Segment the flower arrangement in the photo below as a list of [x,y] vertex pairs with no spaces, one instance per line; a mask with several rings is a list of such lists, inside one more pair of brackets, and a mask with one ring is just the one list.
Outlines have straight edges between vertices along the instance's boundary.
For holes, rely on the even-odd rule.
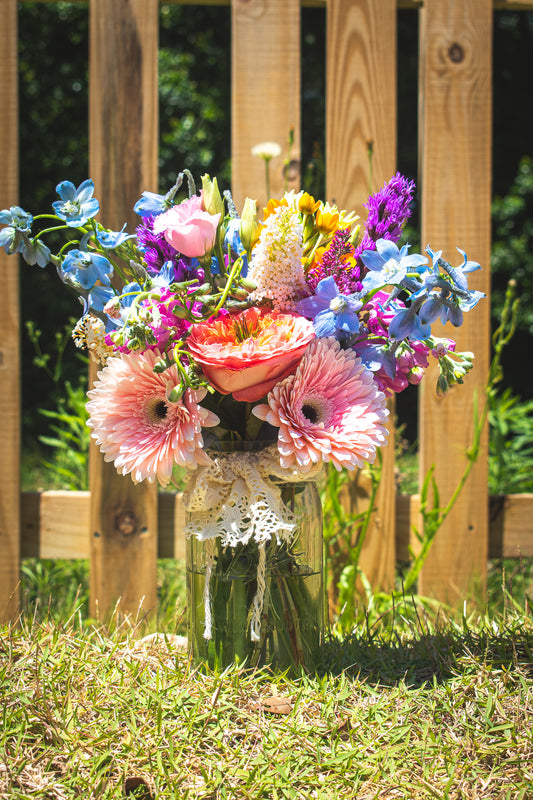
[[[299,482],[313,477],[324,463],[351,470],[373,461],[378,448],[386,443],[387,397],[419,382],[432,357],[440,364],[437,392],[461,382],[474,363],[472,353],[457,353],[453,339],[433,337],[430,326],[438,319],[457,327],[483,295],[467,287],[467,273],[480,268],[460,249],[461,263],[454,267],[428,246],[424,254],[409,254],[409,245],[397,245],[409,213],[415,185],[398,173],[367,201],[367,221],[300,191],[269,201],[261,216],[250,198],[239,215],[229,192],[220,193],[216,180],[204,175],[199,193],[189,172],[185,170],[165,196],[145,191],[134,207],[141,220],[135,233],[108,230],[95,220],[99,207],[92,181],[59,183],[52,214],[33,216],[17,206],[0,212],[0,243],[8,253],[20,253],[27,264],[54,265],[60,279],[78,295],[84,310],[72,334],[77,345],[86,349],[102,368],[88,397],[89,427],[106,460],[134,480],[172,484],[177,466],[185,467],[192,478],[184,494],[191,513],[189,533],[218,542],[219,551],[211,553],[209,569],[221,562],[220,548],[255,545],[256,581],[248,612],[252,640],[259,641],[264,597],[259,588],[265,573],[264,550],[268,542],[289,542],[296,522],[267,481],[272,476]],[[211,452],[229,442],[263,442],[269,463],[252,454],[239,480],[249,494],[238,515],[219,485],[235,486],[235,468]],[[60,230],[67,236],[55,255],[45,243],[46,234]],[[212,638],[206,610],[205,639]]]

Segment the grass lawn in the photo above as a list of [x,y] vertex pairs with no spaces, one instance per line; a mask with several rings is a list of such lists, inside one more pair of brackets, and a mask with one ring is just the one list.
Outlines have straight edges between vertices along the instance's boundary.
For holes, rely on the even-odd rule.
[[455,620],[440,613],[432,622],[421,610],[398,609],[392,625],[366,620],[349,636],[332,637],[326,644],[323,667],[318,675],[293,677],[233,667],[222,674],[205,673],[192,667],[178,635],[179,617],[165,621],[166,636],[123,627],[108,629],[86,621],[76,614],[62,623],[51,611],[0,631],[0,798],[251,798],[411,798],[509,798],[533,798],[533,628],[527,602],[521,607],[510,599],[499,614]]

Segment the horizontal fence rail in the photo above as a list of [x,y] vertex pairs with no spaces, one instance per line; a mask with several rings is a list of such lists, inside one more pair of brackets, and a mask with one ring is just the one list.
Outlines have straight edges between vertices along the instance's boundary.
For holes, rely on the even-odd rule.
[[[90,493],[70,491],[23,492],[21,510],[21,557],[51,559],[88,559],[90,555],[90,542],[87,534],[89,519]],[[533,493],[490,497],[489,514],[489,559],[533,557],[533,530],[529,521],[533,518]],[[158,493],[157,558],[162,559],[185,559],[185,510],[179,493]],[[419,495],[398,494],[395,500],[396,522],[395,549],[396,561],[405,563],[411,560],[411,550],[416,549],[417,541],[412,530],[418,527]],[[128,538],[136,532],[131,529],[122,533],[126,547]]]
[[[265,205],[263,165],[251,156],[251,147],[264,140],[286,142],[288,131],[294,130],[293,159],[300,159],[301,98],[300,17],[302,6],[323,6],[327,36],[326,61],[326,199],[362,214],[370,180],[376,190],[396,171],[397,91],[397,9],[417,9],[419,28],[419,187],[423,242],[441,248],[452,261],[458,245],[485,268],[472,279],[473,287],[488,294],[482,309],[458,331],[458,349],[476,352],[476,366],[463,387],[442,400],[434,397],[435,370],[429,370],[421,391],[419,422],[421,476],[433,466],[441,498],[446,502],[465,467],[465,455],[472,441],[474,408],[486,385],[490,352],[490,243],[493,11],[503,9],[533,10],[533,2],[518,0],[305,0],[181,0],[184,5],[231,5],[232,117],[232,192],[239,208],[247,195]],[[19,607],[17,597],[21,558],[90,558],[90,609],[113,609],[120,596],[123,612],[138,611],[142,597],[148,610],[156,603],[156,558],[184,557],[183,509],[179,495],[158,493],[154,486],[137,486],[114,471],[93,447],[90,459],[90,493],[62,492],[20,493],[20,332],[17,264],[0,249],[0,272],[3,290],[0,300],[0,417],[4,434],[0,467],[0,619],[16,619]],[[100,202],[102,223],[118,230],[126,219],[132,229],[131,209],[143,190],[158,191],[158,46],[159,0],[89,0],[89,164]],[[454,509],[438,533],[420,577],[420,592],[454,603],[464,600],[473,581],[485,580],[488,558],[533,555],[532,496],[487,497],[487,437],[485,432],[481,454]],[[361,557],[361,566],[374,587],[387,590],[394,584],[395,562],[408,560],[410,545],[417,551],[411,528],[418,526],[418,498],[396,495],[393,447],[383,452],[382,481],[377,505]],[[17,0],[0,0],[0,106],[4,115],[0,131],[0,209],[18,204],[18,120],[27,110],[17,108]],[[279,196],[284,186],[283,164],[272,160],[271,193]],[[356,475],[347,500],[351,510],[369,497]],[[367,155],[372,144],[372,176]],[[300,178],[290,175],[296,188]]]

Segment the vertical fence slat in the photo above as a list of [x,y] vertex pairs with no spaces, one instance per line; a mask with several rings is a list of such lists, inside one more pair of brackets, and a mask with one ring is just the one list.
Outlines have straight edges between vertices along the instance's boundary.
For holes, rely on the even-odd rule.
[[[157,63],[158,33],[158,0],[90,0],[90,168],[101,207],[100,217],[103,223],[118,231],[126,220],[130,231],[138,220],[131,209],[143,190],[157,191],[158,81]],[[108,615],[120,598],[119,612],[129,614],[153,611],[156,605],[157,510],[157,488],[145,483],[135,486],[129,477],[118,476],[113,465],[106,463],[94,447],[90,458],[91,520],[91,614]]]
[[[422,242],[443,250],[443,256],[455,266],[462,260],[455,246],[465,249],[469,258],[482,264],[484,272],[469,274],[469,286],[489,293],[490,283],[491,117],[492,0],[427,0],[420,16],[420,62]],[[441,400],[435,393],[436,370],[432,370],[422,381],[420,444],[422,477],[434,463],[441,506],[448,502],[466,465],[465,453],[472,440],[475,393],[481,408],[488,369],[490,334],[489,300],[485,299],[468,315],[461,329],[445,327],[435,331],[436,335],[448,335],[457,340],[458,350],[472,350],[477,358],[474,370],[465,380],[465,384]],[[455,603],[466,596],[474,578],[484,579],[486,572],[488,528],[487,463],[486,437],[482,453],[471,474],[467,484],[448,519],[437,535],[424,567],[419,586],[420,593]]]
[[232,184],[233,196],[239,212],[246,196],[256,199],[260,210],[266,205],[265,166],[262,160],[251,154],[251,147],[265,141],[275,141],[282,147],[282,154],[272,159],[270,166],[270,195],[278,198],[285,189],[284,162],[287,157],[287,146],[290,129],[294,131],[295,140],[290,153],[291,163],[288,188],[299,188],[300,146],[300,0],[232,0]]
[[[20,373],[19,260],[17,256],[9,256],[0,247],[0,270],[2,290],[0,298],[0,416],[2,427],[2,446],[0,484],[0,622],[15,619],[19,610],[18,587],[20,568]],[[2,111],[2,123],[0,127],[0,210],[15,205],[18,192],[18,92],[17,69],[17,0],[0,0],[0,18],[2,22],[0,30],[0,107]]]
[[[378,190],[394,173],[396,158],[396,0],[329,0],[327,7],[327,64],[326,145],[327,199],[346,209],[356,209],[363,220],[367,216],[363,205],[370,191]],[[374,588],[386,590],[393,586],[395,567],[395,527],[394,426],[390,421],[390,444],[383,450],[382,474],[377,506],[361,555],[360,566]],[[369,481],[359,474],[348,488],[349,506],[352,511],[360,511],[368,505]],[[370,148],[372,152],[371,164],[369,154]]]

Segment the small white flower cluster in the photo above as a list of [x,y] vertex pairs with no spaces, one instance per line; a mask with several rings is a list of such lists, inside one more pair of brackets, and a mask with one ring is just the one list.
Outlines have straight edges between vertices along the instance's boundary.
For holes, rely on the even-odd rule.
[[248,275],[257,285],[250,298],[255,301],[270,300],[275,308],[281,311],[290,311],[295,309],[295,303],[308,292],[302,263],[303,245],[303,228],[296,210],[290,206],[280,205],[267,219],[257,244],[254,248]]
[[282,150],[279,144],[275,142],[265,141],[251,148],[252,155],[268,160],[281,154]]
[[105,343],[105,335],[106,335],[104,323],[98,318],[88,313],[80,319],[76,324],[73,331],[72,337],[75,343],[78,348],[87,349],[89,353],[100,366],[104,366],[111,355],[113,355],[113,348]]

